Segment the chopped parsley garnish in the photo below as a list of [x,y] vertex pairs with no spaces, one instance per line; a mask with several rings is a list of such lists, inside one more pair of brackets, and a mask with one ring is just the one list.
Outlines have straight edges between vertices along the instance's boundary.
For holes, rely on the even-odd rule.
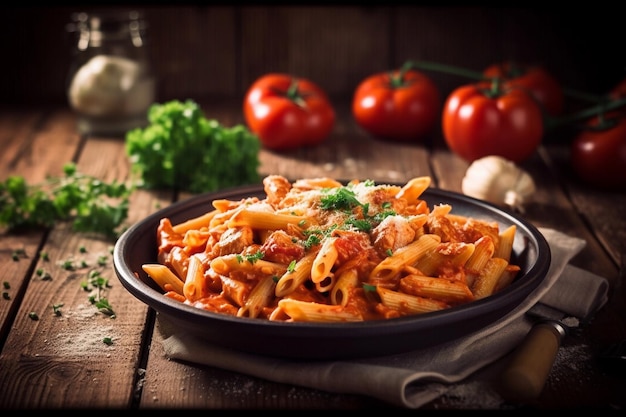
[[335,189],[326,190],[326,194],[321,197],[321,208],[325,210],[347,210],[363,205],[358,200],[354,192],[347,187],[333,188]]
[[98,308],[100,312],[111,317],[111,318],[115,318],[115,313],[112,307],[106,298],[102,298],[98,300],[95,300],[94,305]]
[[63,307],[63,303],[59,303],[52,305],[53,313],[57,316],[62,316],[61,307]]
[[[396,215],[395,211],[391,209],[392,205],[391,202],[384,202],[380,205],[383,211],[378,213],[373,216],[369,216],[369,203],[362,204],[357,198],[356,195],[349,185],[347,186],[324,190],[325,194],[320,199],[322,209],[327,210],[335,210],[350,211],[360,206],[363,218],[359,218],[352,216],[345,221],[345,224],[353,227],[360,231],[367,232],[371,231],[374,225],[381,222],[385,218],[389,216]],[[364,182],[366,186],[373,186],[376,184],[371,179]]]
[[107,288],[110,288],[109,280],[103,276],[102,276],[100,272],[96,270],[91,270],[88,275],[88,281],[80,284],[85,291],[92,291],[95,287],[95,292],[88,297],[90,303],[95,305],[101,313],[105,314],[114,318],[116,317],[115,313],[107,298],[103,296]]
[[323,237],[323,233],[321,230],[317,229],[315,230],[305,230],[304,232],[305,236],[307,236],[306,240],[304,242],[304,246],[306,250],[310,249],[310,248],[319,244],[320,244]]
[[[12,259],[15,261],[19,261],[20,258],[26,258],[27,256],[27,255],[24,249],[17,249],[12,251]],[[1,192],[1,188],[0,190]]]
[[349,217],[351,218],[346,219],[345,223],[352,226],[358,230],[363,232],[367,232],[371,231],[372,227],[372,223],[369,221],[365,219],[358,219],[353,217]]
[[243,255],[237,254],[236,256],[237,262],[240,263],[244,262],[244,260],[249,262],[249,263],[253,264],[264,257],[264,253],[259,251],[255,253],[256,254],[241,256]]

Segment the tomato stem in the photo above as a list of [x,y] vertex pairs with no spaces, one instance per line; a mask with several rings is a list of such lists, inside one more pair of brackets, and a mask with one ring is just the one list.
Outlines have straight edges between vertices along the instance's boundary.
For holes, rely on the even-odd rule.
[[402,71],[406,72],[411,69],[416,69],[434,71],[456,75],[481,81],[487,81],[492,80],[492,77],[486,77],[481,73],[460,67],[425,61],[416,61],[408,60],[402,67]]
[[490,83],[489,89],[483,89],[484,94],[492,98],[496,97],[502,94],[503,80],[501,77],[493,77],[485,76],[484,74],[464,68],[427,61],[410,61],[405,62],[401,69],[401,74],[411,69],[426,70],[441,72],[465,77],[479,81],[488,82]]
[[564,95],[577,99],[594,103],[601,103],[607,100],[605,97],[595,95],[566,88],[563,88]]
[[[479,81],[490,82],[489,88],[484,88],[484,94],[491,97],[496,97],[502,93],[503,78],[486,76],[482,73],[455,66],[426,61],[408,60],[401,67],[398,79],[391,82],[402,82],[405,73],[411,69],[433,71],[461,76]],[[544,117],[546,128],[551,129],[595,116],[600,116],[602,121],[604,119],[603,115],[607,112],[626,105],[626,99],[611,100],[604,97],[564,88],[563,93],[568,96],[593,103],[597,105],[566,117],[558,118]],[[520,73],[521,67],[512,65],[509,69],[508,76],[512,77]]]
[[306,103],[302,94],[299,89],[298,80],[297,78],[293,78],[290,85],[285,93],[286,98],[287,98],[298,106],[303,108],[306,107]]
[[[614,100],[608,100],[600,101],[599,104],[589,108],[584,109],[571,115],[555,119],[550,119],[548,128],[551,129],[576,122],[577,121],[588,119],[594,116],[598,116],[601,118],[601,122],[607,120],[603,118],[607,112],[626,106],[626,97]],[[609,122],[601,123],[602,124],[609,128],[613,126]]]

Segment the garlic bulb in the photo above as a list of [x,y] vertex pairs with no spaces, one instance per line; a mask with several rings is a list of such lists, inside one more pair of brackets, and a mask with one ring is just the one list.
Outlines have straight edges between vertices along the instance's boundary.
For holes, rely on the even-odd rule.
[[135,114],[144,113],[154,99],[154,91],[153,80],[149,79],[143,75],[141,65],[133,60],[123,57],[104,55],[97,55],[90,60],[77,71],[73,78],[68,92],[71,105],[81,113],[96,117],[111,116],[119,114]]
[[469,166],[462,181],[462,191],[466,195],[493,203],[497,205],[506,205],[523,213],[523,205],[535,191],[535,185],[532,177],[513,162],[500,156],[487,156],[476,160]]

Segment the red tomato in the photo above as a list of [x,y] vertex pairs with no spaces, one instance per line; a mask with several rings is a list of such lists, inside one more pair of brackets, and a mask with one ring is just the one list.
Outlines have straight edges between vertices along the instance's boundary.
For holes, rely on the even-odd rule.
[[335,124],[335,112],[326,94],[318,85],[304,78],[296,78],[286,74],[272,73],[261,77],[254,82],[246,93],[243,106],[245,120],[250,130],[258,136],[260,141],[265,147],[276,150],[284,150],[316,145],[327,139]]
[[495,64],[484,70],[483,75],[490,77],[499,77],[503,79],[505,83],[505,87],[519,87],[525,89],[533,95],[543,107],[549,116],[557,116],[563,113],[564,99],[564,95],[563,90],[559,82],[543,68],[539,66],[535,66],[519,65],[512,62],[503,62],[505,63]]
[[609,96],[612,99],[616,100],[626,96],[626,78],[620,82],[610,91]]
[[604,117],[611,125],[606,129],[598,129],[600,119],[596,117],[587,123],[587,129],[583,130],[573,141],[571,149],[571,161],[573,169],[582,180],[589,184],[605,189],[626,189],[626,112],[614,112]]
[[434,128],[440,113],[440,97],[439,92],[434,83],[426,76],[416,70],[401,71],[397,70],[391,73],[379,73],[368,77],[359,84],[354,95],[352,105],[353,116],[359,125],[371,134],[380,138],[398,141],[419,141]]
[[540,143],[543,135],[543,124],[541,111],[536,102],[524,91],[517,89],[505,90],[492,97],[489,88],[485,89],[481,84],[473,84],[459,87],[450,94],[444,105],[442,120],[444,138],[450,149],[469,162],[490,155],[498,155],[515,162],[520,162],[528,158],[536,149]]

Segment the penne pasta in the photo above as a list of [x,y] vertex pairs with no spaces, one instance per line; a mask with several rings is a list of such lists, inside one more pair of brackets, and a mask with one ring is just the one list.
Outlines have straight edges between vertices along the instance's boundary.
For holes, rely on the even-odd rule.
[[179,294],[183,295],[183,283],[167,266],[160,264],[143,264],[142,268],[164,291],[168,291],[172,290]]
[[293,268],[288,268],[279,279],[275,288],[275,296],[281,298],[286,296],[296,290],[301,284],[310,279],[310,273],[312,265],[316,255],[316,253],[312,253],[305,256],[295,263]]
[[142,265],[143,270],[171,299],[213,312],[241,317],[274,321],[340,322],[384,319],[441,310],[489,296],[508,287],[520,271],[520,266],[511,263],[516,230],[514,225],[500,230],[497,223],[455,214],[452,205],[441,202],[430,208],[421,198],[431,183],[430,177],[412,177],[403,186],[379,184],[369,180],[352,180],[344,185],[335,179],[323,177],[290,181],[279,175],[269,175],[263,181],[266,198],[250,197],[239,200],[215,199],[207,212],[173,226],[168,218],[162,219],[157,230],[157,263]]
[[184,234],[188,231],[201,229],[209,226],[210,222],[217,213],[217,210],[212,210],[202,215],[178,224],[173,226],[173,231],[179,234]]
[[409,204],[414,205],[419,202],[419,198],[423,193],[430,185],[431,181],[431,178],[427,176],[417,177],[410,180],[404,185],[396,196],[396,198],[402,198],[406,199]]
[[263,260],[259,259],[251,261],[242,255],[234,254],[230,254],[214,258],[210,263],[210,268],[220,275],[227,275],[233,272],[238,271],[248,273],[256,273],[264,275],[274,274],[275,275],[282,275],[287,269],[287,265]]
[[370,280],[374,281],[381,280],[383,281],[391,279],[399,274],[402,269],[407,265],[411,266],[427,253],[435,249],[441,240],[439,236],[431,234],[427,234],[420,237],[415,241],[399,249],[394,253],[375,266],[370,275]]
[[418,275],[407,275],[400,280],[399,288],[402,292],[416,296],[425,297],[442,301],[451,304],[456,304],[468,302],[473,300],[474,296],[470,289],[465,282],[457,280],[451,280],[444,278],[436,278]]
[[195,256],[190,256],[185,282],[183,288],[183,294],[187,300],[193,302],[204,297],[203,288],[205,282],[204,277],[204,273],[200,259]]
[[508,264],[497,282],[493,292],[496,293],[501,290],[509,286],[513,281],[521,269],[518,265],[514,265]]
[[516,229],[516,225],[511,225],[499,234],[499,241],[497,247],[495,248],[495,252],[493,256],[504,259],[508,262],[510,262],[511,255]]
[[337,238],[335,237],[330,237],[325,239],[319,251],[315,257],[311,267],[311,271],[310,272],[312,281],[317,284],[328,278],[333,276],[332,269],[338,257],[338,252],[334,245]]
[[474,251],[465,264],[465,268],[467,272],[466,278],[469,286],[471,286],[478,275],[495,253],[495,247],[492,239],[488,236],[483,236],[476,241],[474,245]]
[[271,213],[247,210],[240,210],[228,220],[228,227],[247,226],[257,229],[281,229],[285,230],[291,225],[300,225],[309,224],[310,220],[306,217],[287,214]]
[[243,306],[238,310],[237,315],[239,317],[247,317],[254,318],[258,317],[264,307],[265,307],[272,301],[275,284],[273,276],[266,276],[253,288]]
[[501,258],[491,258],[480,272],[472,286],[472,291],[476,299],[483,298],[493,294],[501,275],[502,275],[508,265],[507,261]]
[[225,276],[220,276],[222,284],[222,295],[229,300],[236,306],[239,307],[243,306],[251,291],[251,285],[242,281]]
[[342,305],[331,305],[292,299],[282,299],[278,303],[283,312],[290,317],[292,321],[336,322],[357,321],[362,321],[363,317],[357,311],[345,309]]
[[355,268],[344,271],[339,277],[330,294],[331,303],[335,305],[340,305],[345,306],[347,303],[351,293],[357,286],[359,284],[358,273]]
[[421,314],[434,311],[442,310],[450,307],[451,306],[442,301],[416,296],[391,290],[381,287],[377,287],[377,292],[381,299],[382,304],[388,307],[396,310],[402,315]]
[[457,242],[447,242],[441,244],[434,250],[426,254],[416,262],[415,267],[417,269],[427,276],[434,276],[442,268],[447,268],[452,267],[459,268],[464,266],[468,260],[474,253],[475,247],[473,243]]
[[184,282],[187,272],[187,268],[189,257],[188,253],[182,247],[176,246],[171,249],[166,259],[165,264],[170,267],[180,280]]

